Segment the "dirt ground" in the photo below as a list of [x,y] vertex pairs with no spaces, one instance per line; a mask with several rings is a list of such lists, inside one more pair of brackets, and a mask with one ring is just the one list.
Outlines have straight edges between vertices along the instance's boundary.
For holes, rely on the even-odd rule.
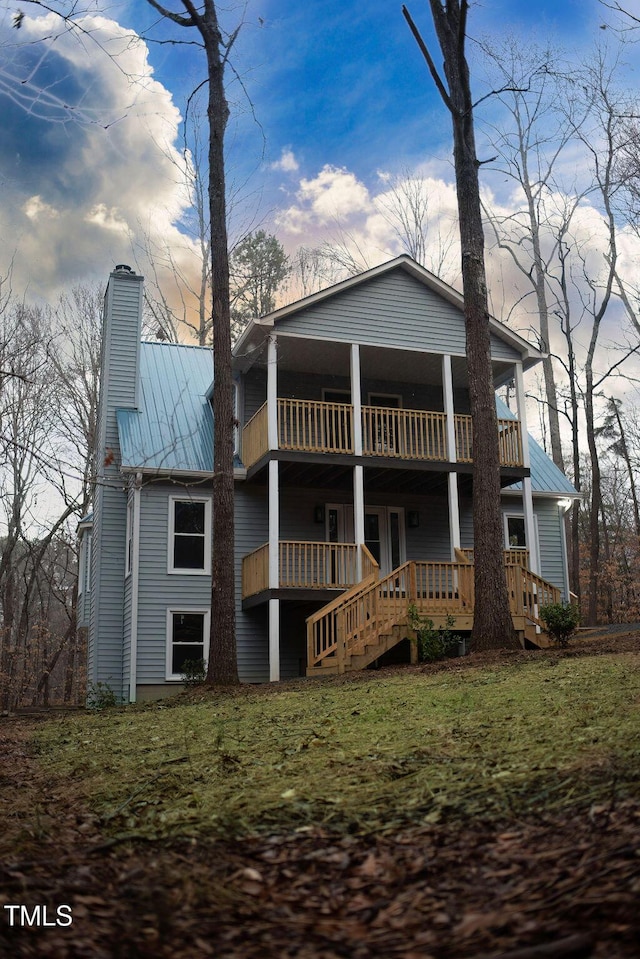
[[[234,841],[112,844],[101,835],[96,819],[47,775],[46,763],[32,755],[29,741],[39,717],[1,719],[0,816],[0,906],[0,956],[40,959],[159,957],[163,959],[298,957],[312,959],[387,957],[450,959],[532,959],[591,956],[601,959],[629,959],[640,956],[640,794],[632,800],[616,801],[614,783],[610,802],[562,816],[541,815],[537,820],[442,822],[378,836],[339,835],[317,830]],[[480,654],[421,669],[455,671],[542,655],[552,657],[596,655],[617,651],[640,653],[640,634],[623,630],[615,634],[581,637],[570,650]],[[36,905],[42,907],[32,927],[19,926],[18,904],[27,905],[32,922]]]

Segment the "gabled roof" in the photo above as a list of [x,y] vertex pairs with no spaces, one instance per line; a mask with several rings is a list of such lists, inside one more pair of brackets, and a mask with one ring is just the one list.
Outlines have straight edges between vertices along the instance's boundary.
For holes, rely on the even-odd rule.
[[156,470],[160,472],[184,472],[209,473],[213,471],[213,419],[211,405],[208,398],[213,376],[212,349],[174,344],[142,342],[140,356],[140,410],[122,409],[116,411],[123,470]]
[[[234,347],[234,356],[241,357],[264,340],[270,330],[298,312],[322,303],[329,299],[384,275],[396,270],[403,270],[427,288],[441,297],[462,312],[464,311],[463,295],[407,255],[403,255],[386,262],[278,309],[263,317],[251,321]],[[528,369],[544,358],[544,354],[528,341],[494,317],[489,318],[491,333],[517,351],[522,357],[524,368]]]

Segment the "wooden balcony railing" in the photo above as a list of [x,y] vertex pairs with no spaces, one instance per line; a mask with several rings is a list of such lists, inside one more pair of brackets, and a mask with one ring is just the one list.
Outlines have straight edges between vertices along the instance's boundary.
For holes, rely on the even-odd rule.
[[[498,419],[499,443],[499,457],[500,465],[506,467],[515,467],[523,465],[523,460],[520,424],[519,420],[503,419]],[[473,440],[472,419],[470,415],[455,414],[456,456],[458,462],[473,463]]]
[[385,456],[405,459],[447,461],[446,436],[446,417],[444,413],[418,410],[364,406],[362,410],[363,424],[363,454],[368,455]]
[[[409,460],[447,461],[446,416],[443,412],[364,406],[362,410],[363,454]],[[353,406],[346,404],[279,398],[277,403],[278,443],[280,449],[316,453],[353,453]],[[242,457],[245,466],[250,467],[268,451],[267,407],[265,403],[243,429]],[[498,419],[501,466],[514,467],[523,465],[520,424],[518,420]],[[457,463],[470,463],[474,460],[471,416],[455,414],[454,421]]]
[[[358,582],[357,549],[356,544],[300,541],[279,541],[279,588],[316,589],[346,589]],[[242,559],[242,597],[246,598],[269,588],[268,544],[264,544]],[[362,547],[362,577],[368,579],[377,565],[367,549]]]
[[353,453],[353,407],[348,404],[333,403],[288,399],[278,399],[278,426],[279,446],[283,449],[309,452],[336,453]]
[[268,450],[268,432],[267,405],[265,402],[243,428],[242,433],[242,460],[247,469],[260,459]]

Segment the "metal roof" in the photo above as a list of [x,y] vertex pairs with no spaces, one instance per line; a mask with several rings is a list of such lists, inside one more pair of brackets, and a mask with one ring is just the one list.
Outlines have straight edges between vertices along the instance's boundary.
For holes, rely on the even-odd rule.
[[213,471],[213,415],[208,397],[213,377],[212,349],[175,344],[142,342],[140,356],[140,406],[138,410],[122,409],[116,411],[123,469],[157,470],[163,473],[184,471],[205,473]]

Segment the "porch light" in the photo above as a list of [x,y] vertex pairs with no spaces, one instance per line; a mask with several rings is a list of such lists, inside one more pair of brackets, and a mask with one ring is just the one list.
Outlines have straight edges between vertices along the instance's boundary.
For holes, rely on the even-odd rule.
[[314,522],[317,524],[321,524],[325,522],[325,508],[322,504],[314,507]]
[[416,510],[412,511],[408,511],[407,516],[407,522],[409,528],[419,528],[420,520],[419,511]]

